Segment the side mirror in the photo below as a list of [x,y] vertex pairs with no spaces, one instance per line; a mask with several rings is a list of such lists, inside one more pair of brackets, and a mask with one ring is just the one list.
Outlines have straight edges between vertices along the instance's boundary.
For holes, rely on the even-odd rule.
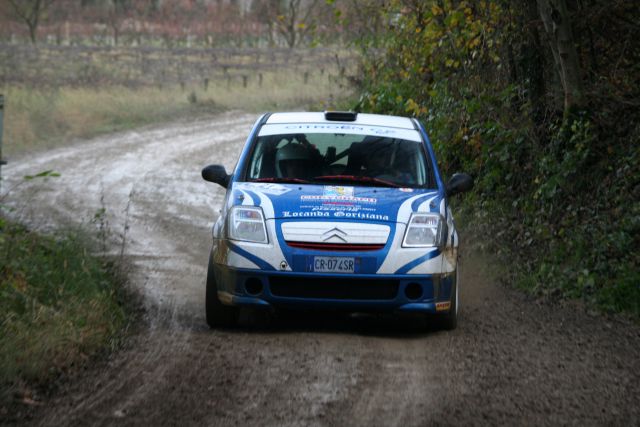
[[473,188],[473,178],[469,175],[465,173],[455,173],[448,181],[445,188],[447,197],[450,197],[456,194],[468,191]]
[[202,169],[202,178],[207,181],[219,184],[220,185],[225,188],[227,188],[230,179],[230,175],[226,171],[225,167],[221,165],[208,165]]

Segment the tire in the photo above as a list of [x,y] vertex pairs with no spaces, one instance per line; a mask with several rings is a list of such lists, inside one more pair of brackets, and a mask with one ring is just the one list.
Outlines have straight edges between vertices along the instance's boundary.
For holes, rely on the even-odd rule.
[[210,255],[206,284],[206,297],[205,301],[206,317],[207,323],[211,329],[220,328],[232,328],[236,326],[238,322],[239,310],[237,307],[223,305],[218,297],[218,291],[215,279],[213,263]]
[[451,302],[450,309],[448,313],[440,314],[437,315],[437,323],[438,329],[445,330],[452,330],[456,329],[457,325],[458,309],[458,301],[459,297],[458,288],[458,273],[457,269],[456,269],[452,292],[451,293]]

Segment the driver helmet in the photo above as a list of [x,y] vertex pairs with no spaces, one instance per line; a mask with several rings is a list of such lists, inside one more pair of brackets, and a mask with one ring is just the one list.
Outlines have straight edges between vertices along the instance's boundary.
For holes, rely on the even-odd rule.
[[288,167],[293,165],[300,169],[297,170],[304,170],[310,162],[311,159],[311,155],[306,147],[301,144],[295,143],[289,143],[277,150],[276,157],[276,171],[279,177],[289,177],[300,178],[297,176],[289,176],[290,172],[288,171]]

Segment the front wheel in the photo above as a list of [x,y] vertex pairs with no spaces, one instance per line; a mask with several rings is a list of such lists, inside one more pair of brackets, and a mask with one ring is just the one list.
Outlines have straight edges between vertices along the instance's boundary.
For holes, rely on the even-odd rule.
[[438,314],[436,319],[437,325],[439,329],[448,330],[453,330],[457,328],[458,306],[459,293],[458,286],[458,273],[457,268],[454,274],[453,284],[453,288],[451,291],[451,295],[450,299],[451,303],[449,312],[442,314]]
[[205,303],[207,323],[211,329],[218,328],[232,328],[236,326],[238,321],[239,308],[222,304],[218,297],[218,291],[215,279],[213,263],[210,255],[206,284],[206,298]]

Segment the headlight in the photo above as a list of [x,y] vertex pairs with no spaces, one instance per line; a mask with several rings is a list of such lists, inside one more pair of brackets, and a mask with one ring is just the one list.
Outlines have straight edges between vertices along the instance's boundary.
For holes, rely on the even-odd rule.
[[439,247],[444,244],[445,228],[444,222],[439,214],[423,213],[413,213],[406,230],[402,246],[405,247]]
[[229,239],[236,240],[261,243],[268,243],[263,213],[261,207],[254,207],[236,206],[231,209],[229,217]]

